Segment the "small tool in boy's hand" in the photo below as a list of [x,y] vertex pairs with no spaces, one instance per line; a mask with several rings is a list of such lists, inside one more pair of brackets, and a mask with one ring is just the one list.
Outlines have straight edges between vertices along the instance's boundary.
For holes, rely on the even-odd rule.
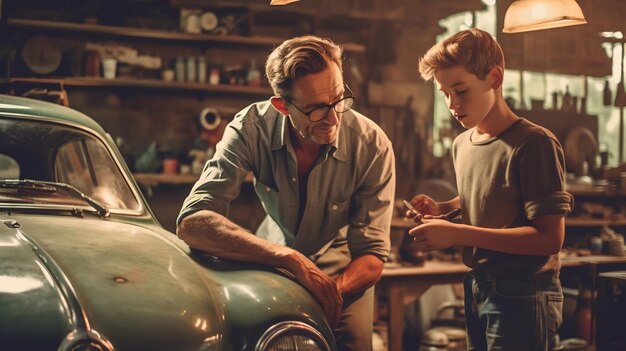
[[423,215],[417,211],[417,209],[408,202],[409,201],[403,200],[403,204],[407,207],[413,216],[413,219],[416,223],[420,224],[422,223],[421,220],[423,217]]
[[422,219],[441,219],[450,221],[462,213],[460,208],[456,208],[449,212],[445,214],[437,215],[427,215],[425,216],[419,212],[407,200],[403,200],[404,205],[406,206],[413,215],[414,221],[419,224],[423,224]]
[[442,219],[450,221],[462,213],[460,208],[456,208],[451,211],[445,214],[433,216],[424,217],[427,219]]

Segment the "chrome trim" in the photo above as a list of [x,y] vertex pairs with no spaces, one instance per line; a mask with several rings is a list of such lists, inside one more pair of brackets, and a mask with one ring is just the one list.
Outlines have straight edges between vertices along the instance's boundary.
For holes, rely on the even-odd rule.
[[45,270],[54,281],[54,287],[62,300],[62,305],[68,322],[73,329],[68,333],[59,346],[58,351],[71,351],[75,350],[77,346],[93,344],[98,345],[105,351],[114,351],[115,349],[109,340],[104,336],[92,329],[87,316],[79,301],[75,290],[68,278],[60,267],[46,251],[29,236],[18,229],[17,234],[18,240],[22,240],[28,244],[39,260],[40,267]]
[[299,321],[285,321],[273,325],[265,331],[259,339],[255,348],[255,351],[264,351],[274,339],[287,332],[294,331],[292,330],[304,331],[312,336],[312,338],[319,342],[323,348],[324,351],[331,351],[330,345],[319,331],[310,325]]
[[[6,203],[0,203],[0,208],[8,210],[13,209],[37,210],[50,211],[72,211],[79,210],[83,212],[93,213],[93,214],[97,215],[97,211],[93,207],[84,205],[74,205],[52,204],[42,204],[20,203],[12,203],[8,202]],[[117,210],[119,211],[112,212],[111,210],[111,214],[118,214],[139,215],[136,211],[126,210]],[[104,219],[111,218],[108,217]]]
[[[105,136],[101,136],[98,132],[81,124],[64,121],[56,117],[50,117],[25,114],[11,113],[3,112],[0,117],[4,117],[17,119],[41,121],[74,128],[79,129],[93,136],[102,142],[117,166],[129,187],[139,205],[139,209],[137,211],[111,208],[110,213],[120,214],[141,215],[148,211],[144,204],[143,197],[138,194],[140,194],[135,182],[134,179],[130,179],[128,175],[117,156],[117,153],[112,150],[109,143],[110,141]],[[87,118],[92,118],[86,115],[85,115]]]

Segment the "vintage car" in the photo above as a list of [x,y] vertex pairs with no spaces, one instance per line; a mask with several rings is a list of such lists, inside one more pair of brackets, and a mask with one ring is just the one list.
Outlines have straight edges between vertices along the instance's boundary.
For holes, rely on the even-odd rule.
[[304,289],[283,272],[267,267],[224,261],[196,252],[159,225],[137,186],[112,138],[92,119],[74,110],[51,103],[14,96],[0,95],[0,350],[73,350],[77,351],[98,350],[244,350],[267,351],[290,350],[335,350],[333,335],[316,300]]

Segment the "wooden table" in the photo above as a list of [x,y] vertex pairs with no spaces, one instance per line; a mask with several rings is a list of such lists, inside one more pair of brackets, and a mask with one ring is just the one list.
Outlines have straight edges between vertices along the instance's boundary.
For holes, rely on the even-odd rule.
[[[390,266],[383,269],[382,277],[376,286],[377,299],[385,301],[388,306],[388,351],[402,351],[402,337],[404,326],[404,309],[406,304],[415,300],[427,291],[432,285],[460,283],[469,269],[462,263],[427,261],[422,267],[402,266]],[[562,268],[584,267],[592,269],[594,276],[598,266],[611,266],[617,264],[626,264],[626,257],[600,256],[589,256],[585,257],[562,258]]]
[[376,286],[377,298],[382,297],[386,300],[388,307],[388,347],[389,351],[402,351],[402,335],[404,327],[404,305],[418,298],[429,289],[432,285],[457,283],[461,282],[468,269],[464,264],[460,263],[439,262],[433,261],[426,261],[423,267],[387,267],[383,269],[382,277]]
[[573,257],[568,257],[561,259],[562,264],[561,275],[571,272],[575,269],[579,269],[578,274],[583,274],[588,276],[591,280],[591,285],[588,287],[592,289],[591,306],[592,312],[591,315],[591,330],[589,331],[590,340],[586,340],[589,342],[589,350],[597,350],[596,332],[597,314],[597,307],[598,277],[600,273],[605,272],[626,269],[626,257],[622,256],[591,255],[593,256]]

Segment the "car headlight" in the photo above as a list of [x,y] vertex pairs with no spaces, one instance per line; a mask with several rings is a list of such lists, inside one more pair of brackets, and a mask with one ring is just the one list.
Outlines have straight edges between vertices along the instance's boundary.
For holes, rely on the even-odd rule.
[[302,351],[330,351],[331,349],[329,344],[318,330],[307,324],[295,321],[288,321],[279,323],[269,328],[260,338],[254,351],[291,351],[295,350]]

